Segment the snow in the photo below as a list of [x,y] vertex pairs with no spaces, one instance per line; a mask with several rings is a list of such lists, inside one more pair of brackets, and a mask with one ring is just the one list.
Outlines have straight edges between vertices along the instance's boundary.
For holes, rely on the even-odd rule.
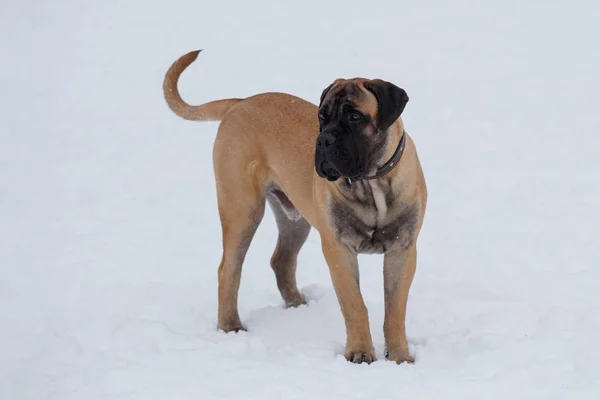
[[[6,2],[1,6],[0,194],[0,399],[402,399],[600,399],[600,281],[598,231],[600,222],[599,105],[598,3],[590,1],[486,1],[360,2],[356,1],[248,2],[153,2],[108,0],[103,2]],[[409,300],[407,331],[416,364],[399,366],[383,360],[383,308],[382,257],[361,255],[361,286],[370,314],[374,343],[380,360],[370,365],[353,365],[343,360],[344,325],[315,231],[299,255],[298,283],[311,302],[297,309],[284,309],[268,262],[275,244],[276,226],[268,210],[244,264],[240,295],[240,315],[250,331],[231,335],[216,331],[216,274],[221,247],[211,156],[217,123],[185,122],[171,113],[162,99],[161,81],[171,61],[196,47],[206,49],[181,78],[182,96],[192,103],[280,90],[317,102],[323,88],[337,77],[362,76],[389,80],[405,88],[411,98],[403,114],[406,127],[416,143],[429,187],[429,205],[419,244],[419,261]]]

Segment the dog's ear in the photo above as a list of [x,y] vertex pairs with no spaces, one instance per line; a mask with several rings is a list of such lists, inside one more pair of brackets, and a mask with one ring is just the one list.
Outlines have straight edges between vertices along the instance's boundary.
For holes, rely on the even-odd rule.
[[324,89],[321,95],[319,103],[319,107],[321,106],[323,101],[325,97],[329,91],[333,86],[335,83],[335,82],[331,84]]
[[379,79],[375,79],[364,83],[365,88],[373,93],[378,102],[378,108],[377,125],[380,131],[385,131],[396,121],[403,111],[409,99],[408,95],[404,89],[400,88],[393,84]]

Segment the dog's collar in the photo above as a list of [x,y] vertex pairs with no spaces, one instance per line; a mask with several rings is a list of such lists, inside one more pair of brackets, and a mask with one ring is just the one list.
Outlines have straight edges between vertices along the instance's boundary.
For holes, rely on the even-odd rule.
[[397,165],[401,158],[403,154],[405,147],[406,137],[406,133],[404,130],[399,144],[391,158],[381,167],[376,171],[375,175],[367,177],[360,177],[357,179],[353,180],[349,177],[345,177],[345,182],[349,185],[354,181],[366,180],[370,180],[377,179],[387,174]]

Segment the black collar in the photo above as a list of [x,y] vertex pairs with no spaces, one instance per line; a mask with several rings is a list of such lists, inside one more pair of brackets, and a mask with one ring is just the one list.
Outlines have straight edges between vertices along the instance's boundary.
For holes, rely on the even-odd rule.
[[[371,180],[380,178],[388,173],[397,165],[401,158],[403,154],[405,147],[406,137],[406,133],[404,130],[400,142],[393,155],[385,164],[376,171],[375,175],[367,177],[360,177],[354,181],[366,180]],[[346,177],[345,180],[347,184],[351,184],[353,182],[351,178]]]

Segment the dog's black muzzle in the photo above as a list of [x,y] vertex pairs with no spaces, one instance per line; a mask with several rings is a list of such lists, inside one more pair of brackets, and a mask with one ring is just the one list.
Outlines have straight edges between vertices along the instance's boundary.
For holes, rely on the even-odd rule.
[[326,131],[322,131],[319,135],[316,142],[315,167],[318,175],[330,181],[335,181],[342,176],[354,179],[359,176],[361,172],[355,171],[350,162],[348,144],[343,142],[338,134]]
[[321,132],[317,138],[316,144],[315,163],[315,168],[318,175],[330,181],[334,181],[340,178],[341,174],[329,161],[327,155],[332,146],[336,141],[336,136],[328,132]]

